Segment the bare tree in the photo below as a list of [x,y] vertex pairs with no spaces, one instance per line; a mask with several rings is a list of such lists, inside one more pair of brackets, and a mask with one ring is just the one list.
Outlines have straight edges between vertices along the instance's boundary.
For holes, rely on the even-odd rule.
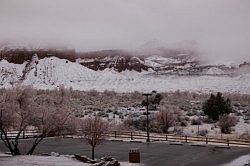
[[237,124],[237,120],[236,117],[229,115],[225,114],[219,117],[219,126],[221,130],[222,133],[229,134],[231,133],[231,128]]
[[103,135],[108,128],[108,123],[99,117],[97,116],[93,117],[89,117],[81,120],[81,129],[80,133],[84,135],[84,139],[92,148],[92,158],[94,161],[95,151],[95,147],[101,143],[104,139],[104,135]]
[[[40,99],[36,97],[36,91],[29,87],[11,90],[5,90],[1,96],[1,100],[0,104],[1,108],[0,117],[0,121],[1,139],[10,151],[12,155],[20,155],[21,153],[19,147],[19,141],[21,134],[29,127],[34,127],[39,134],[35,136],[34,142],[31,147],[26,154],[31,156],[37,146],[45,137],[53,135],[60,135],[66,132],[66,130],[73,130],[73,126],[70,119],[75,118],[71,114],[65,103],[64,96],[65,94],[60,92],[63,90],[59,90],[56,94],[49,94],[40,98]],[[8,133],[10,131],[16,131],[17,133],[14,139],[11,139]]]
[[172,106],[161,106],[159,113],[157,115],[157,119],[160,127],[163,133],[168,133],[169,128],[173,126],[176,122],[178,117],[178,113],[179,115],[178,109]]
[[[21,134],[30,124],[33,117],[31,113],[32,107],[32,100],[31,102],[30,98],[32,95],[29,88],[28,88],[24,90],[18,89],[13,90],[15,91],[8,91],[6,90],[1,96],[1,104],[0,121],[1,139],[10,151],[12,155],[21,155],[18,145]],[[10,129],[17,131],[17,133],[13,141],[8,136],[8,131],[12,130]]]

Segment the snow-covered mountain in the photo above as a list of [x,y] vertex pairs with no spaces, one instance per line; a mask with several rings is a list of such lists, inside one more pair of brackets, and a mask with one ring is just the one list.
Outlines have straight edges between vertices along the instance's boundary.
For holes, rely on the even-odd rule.
[[[138,91],[142,92],[155,90],[160,92],[169,91],[174,91],[178,90],[185,91],[208,92],[213,91],[250,93],[250,77],[249,73],[250,69],[249,65],[246,63],[233,68],[222,65],[217,66],[211,65],[201,65],[194,57],[187,55],[180,55],[176,57],[166,57],[159,55],[155,55],[144,57],[130,57],[122,71],[115,67],[120,63],[125,61],[120,57],[115,56],[98,59],[84,58],[82,57],[75,62],[72,62],[66,59],[61,59],[57,57],[51,57],[39,58],[36,53],[30,60],[20,64],[9,63],[7,60],[0,60],[0,87],[9,87],[21,85],[31,85],[37,88],[47,89],[56,88],[63,84],[66,87],[81,90],[90,90],[94,89],[99,91],[110,90],[121,92],[127,92]],[[101,61],[102,60],[104,64],[110,64],[110,66],[95,70],[90,67],[84,65],[85,62]],[[140,66],[143,66],[140,71],[133,68],[128,68],[132,61],[133,61]],[[112,63],[115,59],[118,60],[114,64]]]
[[128,55],[108,55],[106,56],[99,56],[85,57],[76,59],[76,63],[77,62],[82,65],[96,71],[100,70],[104,70],[108,68],[111,68],[118,72],[121,72],[127,70],[133,70],[138,72],[142,72],[144,70],[146,71],[151,67],[146,64],[145,63],[143,58],[141,57],[132,56]]

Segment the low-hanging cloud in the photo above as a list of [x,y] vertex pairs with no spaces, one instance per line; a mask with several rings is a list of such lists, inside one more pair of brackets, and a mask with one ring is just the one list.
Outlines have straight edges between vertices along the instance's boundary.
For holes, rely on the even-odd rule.
[[0,0],[0,42],[10,41],[17,44],[29,46],[41,46],[45,45],[52,46],[66,46],[77,50],[84,51],[106,49],[138,49],[142,45],[149,41],[156,40],[166,45],[183,41],[196,41],[203,58],[210,60],[230,60],[237,61],[250,60],[250,0]]

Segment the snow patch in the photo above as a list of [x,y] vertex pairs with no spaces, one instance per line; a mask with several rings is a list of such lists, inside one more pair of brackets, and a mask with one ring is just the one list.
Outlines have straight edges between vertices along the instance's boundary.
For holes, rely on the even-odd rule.
[[[12,157],[0,157],[0,165],[7,166],[32,166],[36,165],[43,166],[90,166],[90,164],[80,162],[76,160],[72,159],[72,156],[62,156],[58,157],[52,156],[16,156]],[[142,164],[134,164],[126,162],[121,162],[121,166],[142,166]]]
[[213,67],[209,69],[206,74],[211,75],[221,75],[225,74],[224,71],[216,67]]
[[224,166],[245,166],[247,163],[249,166],[250,162],[250,153],[249,155],[245,155],[238,158],[227,164],[221,165]]
[[154,67],[159,67],[163,66],[167,64],[174,64],[181,63],[181,61],[177,59],[164,57],[157,55],[153,55],[145,59],[145,63],[147,66]]

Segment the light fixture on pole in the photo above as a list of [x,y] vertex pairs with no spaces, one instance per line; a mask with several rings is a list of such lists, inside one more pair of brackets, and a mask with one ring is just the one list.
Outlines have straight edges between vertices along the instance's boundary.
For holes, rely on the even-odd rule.
[[147,126],[146,125],[147,128],[147,142],[150,142],[149,129],[149,117],[148,119],[149,111],[149,102],[148,97],[152,95],[152,93],[145,93],[141,95],[146,96],[146,106],[147,110],[146,114],[147,120],[146,118],[147,122],[147,125],[146,123]]

